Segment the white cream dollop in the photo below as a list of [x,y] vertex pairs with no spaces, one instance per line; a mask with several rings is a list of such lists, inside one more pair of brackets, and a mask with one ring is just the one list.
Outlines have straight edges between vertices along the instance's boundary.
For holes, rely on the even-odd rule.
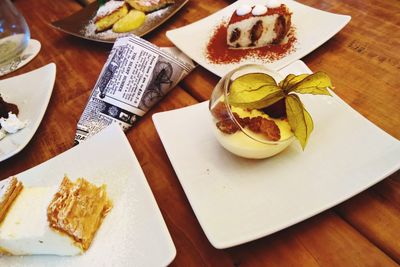
[[9,111],[9,116],[7,119],[3,118],[0,118],[0,124],[3,130],[7,132],[8,133],[15,133],[26,126],[27,122],[25,120],[24,122],[19,120],[16,115],[10,112]]
[[268,8],[266,6],[262,5],[257,5],[253,7],[252,12],[253,15],[256,16],[264,15],[267,12]]
[[239,16],[243,16],[248,14],[252,11],[252,7],[249,5],[242,5],[237,8],[236,13]]
[[266,5],[269,8],[277,8],[281,6],[281,1],[279,0],[267,0]]

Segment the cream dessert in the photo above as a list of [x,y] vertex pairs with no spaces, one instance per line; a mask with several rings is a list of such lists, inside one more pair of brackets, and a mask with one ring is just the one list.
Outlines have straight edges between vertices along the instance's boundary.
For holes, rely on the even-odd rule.
[[36,187],[34,188],[24,188],[9,211],[0,228],[0,251],[6,254],[13,255],[26,255],[43,254],[66,255],[78,255],[83,251],[74,244],[74,240],[64,235],[57,232],[50,228],[47,218],[47,207],[56,191],[57,187]]
[[65,177],[60,187],[25,187],[11,205],[3,221],[0,225],[0,253],[7,255],[32,255],[39,254],[62,255],[75,255],[82,254],[89,246],[102,220],[111,207],[105,191],[105,186],[97,187],[83,179],[79,179],[74,183]]
[[215,125],[213,128],[216,136],[221,145],[229,151],[239,156],[256,159],[269,157],[281,152],[296,138],[304,151],[314,127],[314,124],[310,114],[306,109],[298,94],[331,95],[329,89],[333,88],[330,78],[324,72],[317,72],[313,74],[289,74],[283,80],[279,73],[270,70],[261,65],[249,64],[235,69],[222,78],[212,92],[209,108]]
[[219,102],[212,111],[215,119],[217,117],[216,126],[214,129],[215,135],[220,144],[226,149],[232,153],[245,158],[260,159],[270,157],[282,151],[295,140],[288,121],[284,118],[272,118],[262,111],[254,109],[252,110],[231,106],[231,111],[234,118],[233,120],[224,102]]
[[234,49],[243,48],[251,48],[262,47],[271,44],[277,44],[283,41],[291,26],[291,14],[288,8],[283,4],[278,1],[267,1],[266,5],[257,5],[253,6],[245,5],[239,6],[237,10],[232,15],[228,24],[227,31],[227,43],[229,47]]

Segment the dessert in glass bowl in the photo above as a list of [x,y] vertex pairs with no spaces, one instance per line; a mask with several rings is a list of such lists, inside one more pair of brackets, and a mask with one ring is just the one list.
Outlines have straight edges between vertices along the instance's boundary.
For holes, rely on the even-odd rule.
[[313,129],[313,122],[310,115],[305,108],[297,94],[317,94],[330,95],[328,88],[332,88],[331,80],[324,72],[318,72],[310,75],[306,74],[296,75],[290,74],[285,78],[278,73],[259,65],[250,64],[242,66],[232,71],[221,79],[213,91],[209,104],[209,108],[213,120],[215,136],[222,146],[229,151],[241,157],[257,159],[270,157],[282,151],[297,138],[304,150]]

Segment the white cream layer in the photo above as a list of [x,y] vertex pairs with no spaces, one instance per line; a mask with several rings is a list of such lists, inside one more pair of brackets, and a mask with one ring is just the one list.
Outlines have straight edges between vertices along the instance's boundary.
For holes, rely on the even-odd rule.
[[33,187],[23,189],[9,210],[6,217],[0,226],[0,250],[4,250],[14,255],[31,255],[40,254],[63,255],[76,255],[82,253],[81,249],[75,245],[73,239],[64,234],[59,233],[53,230],[49,227],[49,223],[47,219],[47,208],[59,187]]
[[262,143],[254,140],[249,137],[241,131],[237,131],[236,133],[232,134],[226,134],[222,132],[216,127],[214,127],[215,136],[221,145],[226,149],[232,153],[238,156],[246,158],[255,159],[261,159],[270,157],[275,155],[282,151],[291,144],[295,140],[292,138],[279,142],[271,142],[271,144]]
[[264,113],[257,110],[248,111],[237,107],[232,107],[232,112],[236,113],[241,117],[256,117],[260,116],[264,118],[274,120],[280,130],[281,139],[277,142],[270,141],[261,134],[255,133],[249,130],[247,133],[263,142],[257,141],[251,138],[242,131],[238,131],[232,134],[226,134],[220,131],[217,127],[213,127],[216,138],[223,147],[232,153],[241,157],[255,159],[261,159],[273,156],[282,151],[291,144],[294,140],[290,125],[287,121],[279,119],[273,119]]

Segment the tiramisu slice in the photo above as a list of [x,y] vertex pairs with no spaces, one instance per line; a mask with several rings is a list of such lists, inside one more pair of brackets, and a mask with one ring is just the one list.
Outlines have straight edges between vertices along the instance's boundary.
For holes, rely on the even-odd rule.
[[0,251],[2,254],[15,255],[28,255],[41,254],[64,255],[77,255],[82,253],[87,250],[94,236],[104,217],[111,207],[110,201],[108,200],[104,185],[97,187],[81,178],[74,183],[65,177],[60,187],[25,187],[21,192],[10,208],[0,227]]
[[275,1],[270,1],[265,5],[258,5],[254,6],[242,5],[232,15],[228,24],[227,33],[227,43],[230,48],[251,48],[262,47],[271,44],[278,44],[285,38],[291,26],[291,13],[285,5]]

